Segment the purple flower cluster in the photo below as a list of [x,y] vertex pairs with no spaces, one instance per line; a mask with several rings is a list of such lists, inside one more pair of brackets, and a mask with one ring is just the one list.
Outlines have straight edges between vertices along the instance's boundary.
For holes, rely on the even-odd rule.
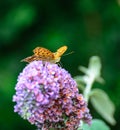
[[80,124],[81,119],[89,124],[90,123],[92,118],[87,107],[87,105],[83,98],[83,96],[79,93],[76,82],[73,79],[69,73],[64,69],[60,67],[56,64],[48,63],[50,62],[37,61],[33,61],[24,68],[22,73],[20,73],[15,89],[16,89],[16,93],[13,97],[13,101],[17,103],[14,107],[14,111],[18,113],[23,118],[28,120],[31,124],[35,124],[36,125],[38,129],[47,130],[50,128],[59,128],[62,130],[76,130]]

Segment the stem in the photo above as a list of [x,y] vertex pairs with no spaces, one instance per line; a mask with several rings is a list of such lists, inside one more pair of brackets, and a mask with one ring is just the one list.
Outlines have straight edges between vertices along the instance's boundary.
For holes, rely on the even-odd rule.
[[90,76],[88,77],[87,75],[86,80],[86,86],[84,91],[83,94],[86,101],[88,103],[91,90],[95,77],[94,76]]

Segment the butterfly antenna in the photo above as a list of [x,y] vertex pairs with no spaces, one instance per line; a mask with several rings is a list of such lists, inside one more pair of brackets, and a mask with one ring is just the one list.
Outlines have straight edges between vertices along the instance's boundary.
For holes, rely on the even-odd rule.
[[63,56],[64,56],[74,53],[74,51],[70,52],[66,54],[62,55]]

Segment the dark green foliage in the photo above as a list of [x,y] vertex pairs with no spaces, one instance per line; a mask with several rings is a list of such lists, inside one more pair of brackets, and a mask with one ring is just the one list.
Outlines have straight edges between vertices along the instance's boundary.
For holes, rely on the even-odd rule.
[[32,55],[32,50],[38,46],[42,46],[47,48],[54,52],[58,48],[63,45],[68,45],[68,53],[74,50],[74,53],[68,56],[62,57],[61,61],[64,68],[65,68],[74,76],[79,75],[78,66],[81,65],[86,66],[90,57],[94,55],[98,55],[102,61],[102,75],[106,82],[102,89],[107,92],[109,96],[114,103],[116,107],[115,119],[119,123],[115,126],[111,126],[112,129],[120,129],[120,124],[119,126],[120,118],[120,78],[120,7],[119,2],[112,0],[106,0],[108,1],[100,0],[74,0],[57,0],[59,1],[51,0],[41,0],[37,1],[33,0],[23,0],[19,1],[11,0],[0,1],[0,66],[0,116],[1,114],[0,123],[0,130],[31,130],[36,128],[28,123],[22,119],[15,113],[13,111],[12,95],[15,93],[14,88],[17,81],[16,80],[18,75],[26,64],[19,61],[28,56]]

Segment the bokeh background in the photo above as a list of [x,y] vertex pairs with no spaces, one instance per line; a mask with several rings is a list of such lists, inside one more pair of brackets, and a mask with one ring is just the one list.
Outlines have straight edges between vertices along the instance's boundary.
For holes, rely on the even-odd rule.
[[[73,54],[62,57],[61,61],[64,68],[70,72],[72,76],[83,74],[77,70],[79,65],[87,66],[89,58],[94,55],[100,56],[102,63],[102,76],[106,82],[104,85],[94,84],[94,87],[98,87],[106,91],[111,99],[114,103],[116,107],[115,116],[117,123],[114,127],[108,124],[112,130],[116,130],[120,129],[120,63],[120,1],[114,0],[23,0],[19,1],[13,0],[1,0],[0,3],[0,130],[33,130],[37,128],[31,125],[25,120],[22,119],[18,114],[13,112],[13,108],[14,104],[12,101],[12,97],[15,92],[14,88],[17,81],[17,77],[27,63],[20,62],[20,60],[28,56],[32,55],[32,50],[38,46],[42,46],[54,51],[63,45],[67,45],[68,47],[67,53],[74,51]],[[96,112],[92,107],[90,107],[94,117],[92,118],[98,118],[102,119]]]

